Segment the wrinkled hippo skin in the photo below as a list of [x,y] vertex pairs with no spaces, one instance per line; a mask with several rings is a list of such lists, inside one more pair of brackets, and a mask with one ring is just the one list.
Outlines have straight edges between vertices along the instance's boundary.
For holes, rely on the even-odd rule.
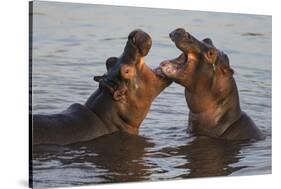
[[73,104],[66,110],[60,113],[51,115],[35,115],[31,116],[33,128],[33,144],[67,144],[91,140],[104,135],[119,131],[133,134],[137,134],[140,125],[148,112],[154,98],[159,95],[161,91],[165,89],[171,82],[163,77],[159,74],[160,67],[152,71],[144,62],[144,58],[148,53],[151,47],[152,43],[151,37],[143,31],[139,30],[134,30],[129,34],[127,42],[123,52],[120,57],[112,57],[106,60],[107,73],[102,76],[93,77],[95,81],[99,82],[99,87],[89,98],[84,105],[78,104]]
[[189,114],[188,131],[196,135],[201,135],[230,140],[243,140],[254,139],[258,140],[264,137],[253,121],[245,112],[241,111],[237,86],[233,77],[234,71],[230,66],[228,57],[226,54],[215,47],[211,39],[207,38],[202,41],[201,42],[181,28],[179,28],[170,33],[170,37],[177,47],[183,52],[179,57],[172,60],[163,61],[160,65],[163,73],[168,78],[185,87],[185,93],[186,101],[190,111]]

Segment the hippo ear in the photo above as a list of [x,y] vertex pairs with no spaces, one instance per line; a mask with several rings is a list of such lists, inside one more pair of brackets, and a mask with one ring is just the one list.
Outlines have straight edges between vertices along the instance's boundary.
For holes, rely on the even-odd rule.
[[208,63],[213,64],[214,64],[218,56],[218,52],[215,48],[211,48],[207,51],[206,56],[206,57],[208,61]]
[[106,66],[108,73],[116,63],[118,60],[118,58],[116,57],[111,57],[107,59],[106,62]]
[[101,76],[95,76],[93,77],[94,81],[98,82],[107,76],[105,74]]
[[214,46],[212,40],[210,38],[207,38],[203,39],[203,41],[204,42],[212,46]]

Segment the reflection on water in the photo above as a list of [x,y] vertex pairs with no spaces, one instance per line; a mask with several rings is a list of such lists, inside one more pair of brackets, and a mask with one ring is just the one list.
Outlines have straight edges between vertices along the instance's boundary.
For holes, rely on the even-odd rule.
[[[129,135],[125,133],[116,133],[88,142],[79,143],[66,146],[45,145],[35,146],[35,152],[33,155],[35,165],[40,162],[40,167],[38,164],[37,171],[33,174],[46,174],[41,172],[46,169],[55,170],[60,170],[67,174],[73,170],[80,169],[86,171],[86,174],[80,175],[76,175],[71,182],[78,184],[82,184],[93,183],[93,177],[95,182],[104,183],[112,182],[139,181],[149,180],[149,177],[151,173],[150,169],[151,165],[143,159],[147,155],[148,151],[147,148],[151,148],[155,145],[144,137]],[[62,178],[56,177],[58,182]],[[94,178],[98,176],[98,180]]]
[[220,176],[224,176],[248,166],[232,166],[231,164],[238,162],[242,158],[239,154],[241,147],[241,143],[227,141],[217,140],[205,137],[198,137],[185,145],[174,148],[167,148],[162,150],[169,154],[176,156],[181,156],[187,160],[187,162],[183,164],[177,167],[188,170],[190,171],[187,173],[176,176],[179,178],[190,178],[201,177]]
[[230,59],[230,63],[235,71],[235,77],[239,90],[241,106],[243,110],[248,113],[266,136],[265,140],[252,143],[248,142],[229,142],[202,137],[191,137],[186,132],[188,110],[186,104],[182,87],[174,83],[170,86],[156,98],[146,118],[141,125],[139,136],[131,136],[124,133],[118,133],[106,136],[92,141],[65,146],[48,145],[34,146],[33,159],[33,177],[34,187],[70,186],[114,182],[147,181],[216,176],[264,174],[271,173],[271,17],[250,15],[201,12],[125,7],[119,7],[61,3],[40,2],[36,1],[34,6],[33,35],[33,72],[32,76],[33,102],[33,113],[49,114],[65,110],[72,103],[83,103],[99,87],[92,80],[94,74],[100,75],[105,72],[105,60],[111,56],[119,56],[123,49],[128,33],[135,28],[140,28],[149,33],[153,40],[152,48],[145,62],[154,69],[162,60],[178,56],[179,52],[169,38],[168,33],[178,27],[183,27],[199,38],[211,37],[216,46],[226,52]]
[[[126,182],[151,180],[153,174],[161,174],[169,172],[169,170],[160,170],[158,165],[149,160],[154,159],[160,162],[166,158],[172,158],[178,163],[172,168],[180,170],[177,175],[171,174],[167,179],[189,178],[219,176],[225,176],[247,167],[246,165],[235,166],[234,164],[240,161],[243,157],[240,153],[241,147],[250,146],[251,142],[235,142],[218,140],[205,137],[201,137],[191,138],[191,141],[183,145],[174,147],[166,147],[154,152],[155,145],[150,139],[139,136],[135,136],[124,133],[115,133],[92,141],[79,143],[65,146],[47,145],[37,145],[34,150],[33,157],[36,170],[34,173],[35,178],[39,177],[43,178],[48,177],[52,177],[52,183],[47,182],[46,186],[68,186],[72,184],[78,185],[96,183]],[[45,180],[40,185],[45,186]],[[71,184],[67,183],[68,180],[71,180]],[[60,175],[55,174],[60,171]],[[77,173],[83,172],[82,175]],[[59,177],[64,175],[64,178]]]

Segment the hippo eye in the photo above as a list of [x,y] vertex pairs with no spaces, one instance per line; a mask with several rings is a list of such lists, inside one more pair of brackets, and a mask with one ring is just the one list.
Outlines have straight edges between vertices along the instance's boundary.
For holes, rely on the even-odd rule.
[[208,54],[208,56],[212,57],[214,54],[214,52],[213,51],[209,51]]
[[212,59],[216,57],[216,51],[214,49],[210,49],[212,50],[209,50],[207,54],[209,58],[210,57]]

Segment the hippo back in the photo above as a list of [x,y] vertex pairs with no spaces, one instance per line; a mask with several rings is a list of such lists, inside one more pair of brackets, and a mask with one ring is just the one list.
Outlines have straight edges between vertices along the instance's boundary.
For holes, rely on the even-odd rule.
[[80,104],[76,103],[70,106],[69,108],[62,112],[57,114],[47,115],[34,115],[32,120],[33,126],[33,144],[67,144],[72,143],[78,141],[84,141],[89,140],[108,133],[107,129],[99,118],[94,113],[84,106]]

